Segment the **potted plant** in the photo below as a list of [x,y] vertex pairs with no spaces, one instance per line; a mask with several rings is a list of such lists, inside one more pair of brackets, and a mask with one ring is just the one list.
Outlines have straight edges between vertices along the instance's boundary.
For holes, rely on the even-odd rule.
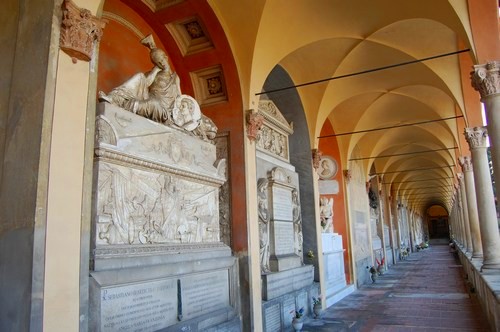
[[317,297],[312,297],[313,303],[313,310],[315,317],[316,318],[317,318],[321,315],[323,307],[322,309],[322,306],[321,295],[320,295],[316,298]]
[[295,331],[301,331],[303,326],[303,316],[304,310],[305,309],[301,308],[298,310],[292,310],[291,313],[293,314],[292,325]]

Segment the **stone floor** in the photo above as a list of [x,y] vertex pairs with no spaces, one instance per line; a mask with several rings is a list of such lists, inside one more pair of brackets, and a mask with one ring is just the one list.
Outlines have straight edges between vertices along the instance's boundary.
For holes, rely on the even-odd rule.
[[377,279],[374,284],[367,284],[323,312],[319,319],[308,318],[305,322],[302,332],[315,331],[417,331],[421,332],[426,331],[490,331],[486,318],[474,294],[468,292],[460,262],[450,253],[447,245],[431,245],[428,249],[413,253],[405,260],[392,267]]

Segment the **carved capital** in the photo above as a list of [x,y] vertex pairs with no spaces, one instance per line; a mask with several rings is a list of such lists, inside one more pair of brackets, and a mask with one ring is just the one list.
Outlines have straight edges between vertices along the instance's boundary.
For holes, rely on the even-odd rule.
[[463,172],[468,172],[473,170],[472,161],[470,157],[468,156],[462,156],[458,158],[460,166],[461,166]]
[[259,135],[261,129],[264,123],[264,116],[259,113],[258,111],[254,110],[249,110],[247,114],[247,136],[251,141],[255,141]]
[[464,134],[467,141],[469,145],[470,149],[481,148],[486,148],[486,139],[488,135],[486,127],[476,127],[472,128],[465,128],[465,130]]
[[322,156],[322,152],[318,149],[312,149],[312,156],[313,168],[317,171],[320,165],[320,161]]
[[90,61],[92,57],[94,45],[94,42],[98,42],[102,36],[104,25],[105,27],[106,22],[92,15],[90,11],[86,9],[82,9],[78,7],[70,0],[63,0],[62,7],[63,16],[61,25],[60,44],[61,49],[71,57],[74,64],[77,60]]
[[345,170],[344,169],[343,174],[345,178],[346,183],[349,184],[352,178],[352,171],[350,170]]
[[471,81],[473,88],[479,92],[482,99],[492,95],[500,93],[500,62],[496,61],[492,61],[482,65],[474,65],[474,71],[471,72]]
[[464,178],[464,177],[463,173],[457,173],[456,176],[460,184],[461,184]]

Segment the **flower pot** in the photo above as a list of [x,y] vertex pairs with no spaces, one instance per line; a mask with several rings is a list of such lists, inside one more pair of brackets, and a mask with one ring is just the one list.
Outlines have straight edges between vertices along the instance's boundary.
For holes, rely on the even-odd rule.
[[303,327],[303,320],[300,318],[293,318],[292,323],[292,325],[295,331],[301,331]]
[[313,312],[315,316],[315,318],[317,318],[321,315],[322,311],[322,307],[321,303],[316,303],[318,304],[314,304],[313,308]]

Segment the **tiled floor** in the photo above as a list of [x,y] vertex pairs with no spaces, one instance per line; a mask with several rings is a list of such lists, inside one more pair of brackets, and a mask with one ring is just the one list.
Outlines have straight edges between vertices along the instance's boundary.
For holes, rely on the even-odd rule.
[[427,249],[411,254],[408,259],[393,266],[373,284],[366,285],[323,312],[320,319],[307,319],[302,331],[379,331],[405,331],[446,331],[450,332],[483,331],[490,331],[489,326],[478,302],[474,295],[468,293],[460,263],[449,251],[447,245],[432,245]]

